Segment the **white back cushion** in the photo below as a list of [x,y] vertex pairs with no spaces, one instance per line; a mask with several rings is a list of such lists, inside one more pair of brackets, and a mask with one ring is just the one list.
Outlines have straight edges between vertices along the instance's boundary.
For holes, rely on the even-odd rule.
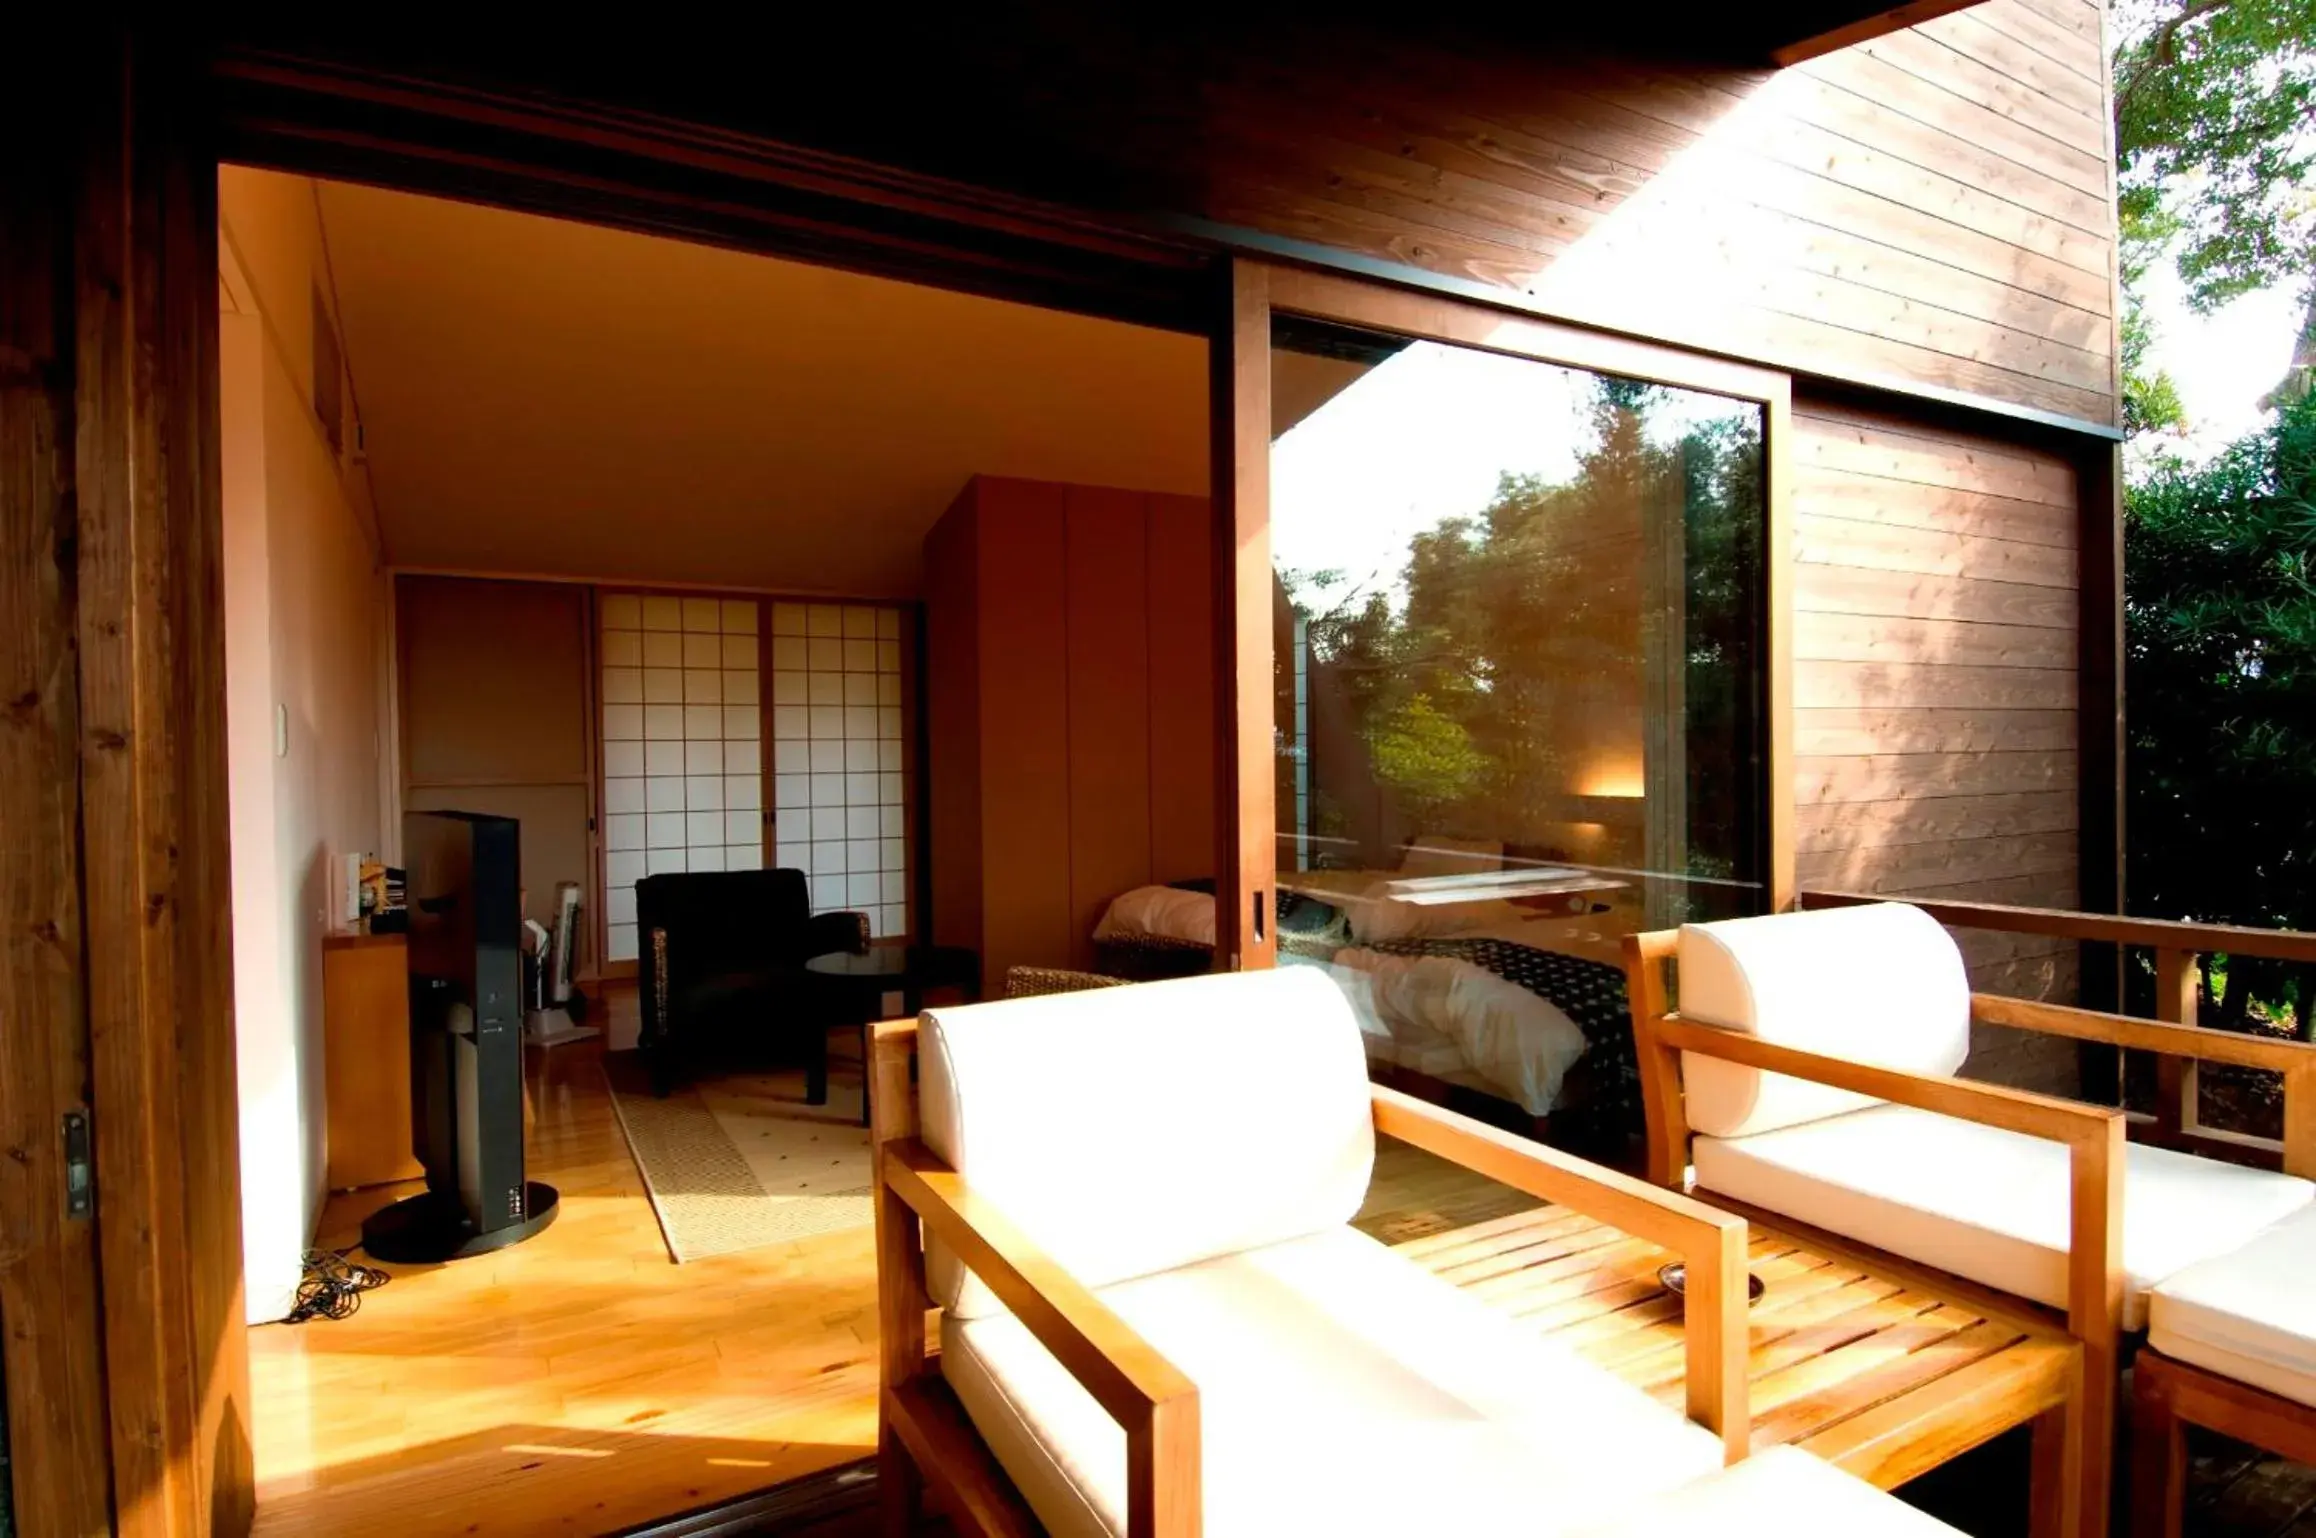
[[[1374,1158],[1371,1104],[1361,1035],[1352,1007],[1321,969],[1299,966],[925,1011],[920,1036],[920,1124],[924,1143],[1078,1280],[1095,1288],[1348,1222],[1366,1196]],[[936,1245],[927,1252],[934,1301],[966,1318],[996,1309],[994,1297]]]
[[[1960,1068],[1969,1050],[1969,986],[1959,951],[1941,926],[1916,907],[1890,902],[1682,926],[1678,944],[1678,1002],[1683,1017],[1813,1053],[1925,1074],[1950,1075]],[[1879,1102],[1857,1094],[1685,1052],[1683,1067],[1688,1125],[1698,1133],[1732,1139],[1837,1115]]]

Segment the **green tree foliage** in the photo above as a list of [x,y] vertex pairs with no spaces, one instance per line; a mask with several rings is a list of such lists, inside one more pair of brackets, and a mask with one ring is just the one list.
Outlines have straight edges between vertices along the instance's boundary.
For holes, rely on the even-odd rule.
[[2115,102],[2120,207],[2126,238],[2172,245],[2192,303],[2206,309],[2238,294],[2306,278],[2311,271],[2310,212],[2304,193],[2316,155],[2307,124],[2316,99],[2316,0],[2158,0],[2124,7],[2125,42],[2117,52]]
[[2124,342],[2126,425],[2136,431],[2180,426],[2179,404],[2166,379],[2143,374],[2147,331],[2136,300],[2141,278],[2157,260],[2174,263],[2192,307],[2204,312],[2235,296],[2288,283],[2306,290],[2309,316],[2283,393],[2304,393],[2316,346],[2316,205],[2308,195],[2316,153],[2309,117],[2316,104],[2316,0],[2122,0],[2115,62],[2115,128],[2126,303]]
[[1375,780],[1424,831],[1528,843],[1527,832],[1507,818],[1563,819],[1576,768],[1568,756],[1589,743],[1566,725],[1598,710],[1601,719],[1635,719],[1647,646],[1641,630],[1662,596],[1644,593],[1647,539],[1672,540],[1686,587],[1682,659],[1691,781],[1688,807],[1692,874],[1731,875],[1751,831],[1752,740],[1763,492],[1759,423],[1749,412],[1702,418],[1652,442],[1648,428],[1665,392],[1628,380],[1597,381],[1590,442],[1567,480],[1504,474],[1486,506],[1411,533],[1403,572],[1404,602],[1397,608],[1379,591],[1346,591],[1341,572],[1280,573],[1326,687],[1356,721]]
[[2150,372],[2146,357],[2153,340],[2152,329],[2138,298],[2136,275],[2127,274],[2124,289],[2124,313],[2121,319],[2122,404],[2124,429],[2129,436],[2184,428],[2187,424],[2184,406],[2169,375],[2159,370]]
[[[2265,927],[2316,930],[2316,398],[2288,403],[2268,428],[2238,443],[2203,467],[2160,464],[2127,492],[2126,683],[2130,753],[2128,781],[2132,908],[2139,913]],[[2224,1011],[2242,1018],[2252,999],[2296,1005],[2303,1035],[2316,1011],[2309,976],[2293,977],[2279,964],[2237,958],[2229,968]]]

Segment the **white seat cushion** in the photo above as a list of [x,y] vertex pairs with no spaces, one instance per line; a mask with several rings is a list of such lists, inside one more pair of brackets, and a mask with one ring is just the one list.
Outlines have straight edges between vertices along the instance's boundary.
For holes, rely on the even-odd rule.
[[[1543,1339],[1353,1229],[1342,1227],[1100,1289],[1100,1296],[1199,1387],[1207,1538],[1298,1533],[1557,1533],[1604,1518],[1628,1500],[1708,1473],[1721,1465],[1719,1441],[1668,1407]],[[1009,1313],[964,1320],[943,1316],[943,1373],[1001,1464],[1055,1538],[1124,1533],[1125,1434]]]
[[[924,1011],[920,1029],[920,1113],[923,1142],[1070,1274],[1095,1287],[1343,1224],[1366,1198],[1374,1156],[1371,1090],[1358,1022],[1342,992],[1315,968],[1243,972]],[[988,1290],[937,1243],[927,1249],[933,1300],[966,1318],[998,1308]]]
[[2307,1405],[2316,1406],[2316,1209],[2311,1207],[2271,1226],[2240,1248],[2193,1265],[2168,1278],[2155,1289],[2150,1304],[2150,1344],[2167,1355]]
[[1790,1446],[1776,1446],[1706,1478],[1644,1500],[1606,1524],[1584,1530],[1584,1538],[1659,1538],[1675,1534],[1709,1534],[1716,1538],[1793,1538],[1797,1535],[1839,1535],[1843,1538],[1959,1538],[1959,1531],[1815,1456]]
[[[1696,1182],[1704,1188],[2037,1302],[2065,1307],[2070,1230],[2069,1155],[2065,1145],[1901,1106],[1881,1105],[1833,1118],[1738,1139],[1696,1138],[1692,1147]],[[2147,1294],[2157,1283],[2206,1258],[2235,1248],[2267,1225],[2309,1204],[2316,1191],[2309,1181],[2134,1144],[2127,1153],[2123,1249],[2127,1283],[2123,1329],[2145,1328]]]

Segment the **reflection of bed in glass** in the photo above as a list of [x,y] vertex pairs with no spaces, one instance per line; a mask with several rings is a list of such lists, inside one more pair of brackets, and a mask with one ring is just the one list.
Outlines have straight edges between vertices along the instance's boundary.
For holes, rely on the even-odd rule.
[[[1633,929],[1759,910],[1766,853],[1762,653],[1763,414],[1755,404],[1464,348],[1282,318],[1274,334],[1271,481],[1281,960],[1328,967],[1362,1014],[1375,1071],[1519,1127],[1547,1117],[1554,1141],[1612,1148],[1639,1128],[1618,944]],[[1311,906],[1302,934],[1290,895]]]
[[1617,946],[1630,923],[1632,884],[1612,875],[1564,866],[1530,865],[1461,874],[1410,875],[1405,864],[1398,871],[1321,870],[1280,873],[1279,964],[1321,966],[1342,986],[1361,1023],[1372,1073],[1381,1081],[1540,1137],[1591,1146],[1622,1141],[1621,1112],[1638,1108]]

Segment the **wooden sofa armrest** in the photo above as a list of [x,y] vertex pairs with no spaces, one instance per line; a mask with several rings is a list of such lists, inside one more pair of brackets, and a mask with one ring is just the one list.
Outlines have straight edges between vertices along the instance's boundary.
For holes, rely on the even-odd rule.
[[2121,1111],[1995,1085],[1868,1065],[1764,1041],[1756,1037],[1667,1015],[1654,1020],[1650,1033],[1657,1048],[1669,1052],[1692,1052],[2066,1145],[2070,1153],[2070,1228],[2068,1310],[2070,1330],[2089,1345],[2111,1347],[2119,1329],[2124,1285],[2121,1250],[2126,1118]]
[[1972,994],[1972,1014],[1975,1021],[2155,1053],[2286,1073],[2304,1072],[2316,1063],[2316,1043],[2117,1015],[2106,1012],[1994,995]]
[[1749,1351],[1747,1253],[1750,1229],[1742,1217],[1715,1209],[1688,1196],[1586,1161],[1382,1086],[1370,1088],[1377,1130],[1520,1191],[1570,1208],[1679,1255],[1686,1268],[1685,1329],[1687,1411],[1691,1419],[1720,1437],[1729,1463],[1745,1457],[1751,1439],[1745,1368]]
[[912,1136],[887,1142],[880,1147],[880,1179],[921,1221],[927,1236],[945,1243],[1126,1432],[1128,1444],[1128,1531],[1132,1538],[1185,1538],[1196,1533],[1201,1509],[1199,1416],[1196,1386],[1097,1297],[1028,1239],[994,1205],[974,1193],[963,1178]]
[[2316,1044],[2214,1029],[1992,995],[1972,995],[1973,1018],[1981,1022],[2166,1056],[2274,1072],[2281,1075],[2284,1118],[2281,1161],[2285,1173],[2316,1180]]
[[2122,1111],[1988,1083],[1876,1066],[1769,1042],[1746,1033],[1696,1023],[1673,1013],[1657,1022],[1654,1034],[1662,1048],[1716,1058],[2014,1132],[2069,1144],[2104,1141],[2125,1126]]

